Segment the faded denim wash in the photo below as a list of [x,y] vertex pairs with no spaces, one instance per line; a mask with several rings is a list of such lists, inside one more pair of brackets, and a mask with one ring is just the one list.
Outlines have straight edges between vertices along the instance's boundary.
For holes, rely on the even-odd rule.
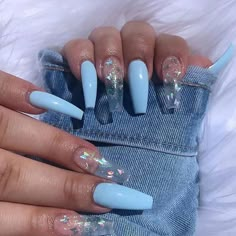
[[[98,82],[98,95],[95,110],[86,109],[83,121],[74,120],[67,116],[49,111],[41,117],[43,121],[89,141],[95,144],[104,156],[128,169],[131,173],[131,178],[125,185],[153,196],[154,200],[153,210],[139,211],[115,210],[102,216],[114,221],[116,236],[189,236],[194,234],[196,222],[199,192],[199,171],[196,157],[198,152],[198,134],[205,111],[211,87],[216,79],[213,75],[205,69],[197,67],[190,67],[182,82],[181,99],[180,107],[175,110],[168,110],[166,106],[163,85],[154,74],[150,83],[147,114],[138,116],[134,115],[128,85],[124,85],[124,107],[121,113],[109,114],[109,106],[103,83]],[[84,110],[84,100],[81,82],[73,76],[65,59],[57,52],[50,50],[44,50],[39,54],[45,85],[45,90],[70,102]]]

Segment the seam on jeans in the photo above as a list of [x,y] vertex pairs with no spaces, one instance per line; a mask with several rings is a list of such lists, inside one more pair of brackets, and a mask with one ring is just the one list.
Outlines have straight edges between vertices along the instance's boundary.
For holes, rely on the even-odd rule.
[[[158,150],[158,148],[147,147],[139,146],[141,145],[134,146],[136,147],[148,150],[158,151],[159,152],[173,155],[177,155],[183,157],[194,157],[197,155],[197,151],[194,151],[192,147],[184,146],[180,145],[176,145],[172,143],[156,142],[154,142],[147,138],[139,139],[131,136],[116,134],[107,133],[103,132],[99,132],[92,130],[88,130],[82,129],[78,134],[76,131],[72,131],[74,135],[79,135],[79,136],[88,140],[95,141],[108,143],[112,143],[111,141],[107,140],[107,138],[111,138],[121,140],[121,142],[116,142],[116,145],[123,145],[125,144],[123,143],[124,141],[143,142],[153,145],[157,146],[162,146],[167,149],[167,150]],[[174,151],[167,151],[171,147],[177,150]],[[134,147],[132,144],[126,143],[125,145],[128,146]],[[99,136],[100,141],[98,141],[96,137],[90,137],[92,136]],[[71,132],[71,130],[67,129],[66,130],[67,132]],[[103,138],[106,140],[101,140],[101,138]],[[185,153],[182,152],[187,152]]]
[[[44,65],[43,64],[43,68],[46,70],[55,71],[65,72],[68,73],[72,73],[69,67],[65,67],[57,65],[58,66]],[[194,87],[202,88],[207,90],[211,92],[211,90],[209,86],[197,83],[198,82],[194,83],[182,81],[180,81],[180,84],[187,86]]]
[[180,84],[192,87],[199,87],[207,90],[211,92],[211,90],[208,86],[196,83],[184,82],[181,81]]
[[[73,135],[77,136],[93,141],[110,143],[112,142],[106,139],[108,138],[112,138],[119,139],[122,141],[126,141],[130,140],[134,142],[140,142],[144,141],[144,142],[158,146],[158,145],[162,145],[166,147],[166,148],[171,147],[173,147],[177,149],[177,151],[183,152],[183,148],[186,152],[190,152],[189,149],[193,149],[194,148],[188,146],[178,145],[172,143],[156,142],[151,141],[149,138],[144,138],[140,139],[122,134],[115,134],[97,131],[90,129],[92,130],[85,129],[79,130],[75,130],[64,127],[57,127],[62,129],[68,133],[72,133]],[[156,151],[173,155],[176,155],[176,152],[157,150],[158,149],[147,147],[149,148],[141,147],[139,145],[139,148]],[[197,155],[197,151],[194,151],[191,155],[189,154],[178,153],[177,155],[186,157],[194,157]],[[99,138],[103,138],[107,140],[100,140],[98,141],[96,137],[90,137],[92,136],[99,136]],[[52,125],[55,123],[49,121],[49,122],[46,123]],[[126,144],[126,146],[135,147],[132,145]],[[117,143],[117,145],[125,145],[122,143]]]

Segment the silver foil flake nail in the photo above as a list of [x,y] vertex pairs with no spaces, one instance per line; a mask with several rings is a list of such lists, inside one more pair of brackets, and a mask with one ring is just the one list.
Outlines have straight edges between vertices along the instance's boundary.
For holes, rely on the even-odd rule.
[[171,57],[166,58],[162,66],[162,71],[164,87],[165,92],[167,100],[167,105],[168,109],[174,108],[178,108],[180,103],[180,93],[181,87],[180,80],[182,75],[183,67],[179,59],[173,56],[169,56]]
[[107,96],[108,96],[109,107],[111,112],[117,111],[121,111],[122,110],[123,96],[123,81],[124,73],[122,70],[120,63],[116,58],[112,57],[107,59],[104,64],[103,69],[104,82],[106,87]]
[[[59,216],[55,219],[54,224],[54,230],[61,235],[68,236],[103,236],[107,235],[114,236],[113,223],[112,221],[98,217],[94,216],[94,217],[83,216],[76,214],[72,215],[67,215]],[[68,219],[67,223],[63,223],[65,222],[64,218]]]
[[102,157],[97,153],[92,151],[86,150],[80,150],[77,154],[76,156],[79,156],[80,160],[76,160],[78,164],[83,166],[87,171],[95,175],[121,184],[129,180],[130,175],[128,171],[109,161]]

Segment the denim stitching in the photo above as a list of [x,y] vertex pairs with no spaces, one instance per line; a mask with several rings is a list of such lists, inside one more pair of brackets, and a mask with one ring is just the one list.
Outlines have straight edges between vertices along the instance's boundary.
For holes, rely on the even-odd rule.
[[[43,65],[43,68],[46,70],[54,71],[58,71],[68,73],[72,73],[70,69],[70,68],[65,67],[61,66],[57,66]],[[205,89],[211,92],[211,90],[208,86],[197,83],[186,82],[184,81],[180,81],[181,84],[187,86],[201,88]]]

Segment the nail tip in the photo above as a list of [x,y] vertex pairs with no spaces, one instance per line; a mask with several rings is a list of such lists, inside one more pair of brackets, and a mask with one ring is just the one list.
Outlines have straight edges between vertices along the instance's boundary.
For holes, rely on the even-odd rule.
[[40,108],[41,108],[54,111],[60,113],[67,115],[74,118],[79,119],[81,120],[83,116],[83,111],[74,105],[63,99],[52,94],[46,92],[38,91],[33,91],[29,96],[29,100],[31,104]]
[[151,196],[136,190],[123,186],[115,184],[107,183],[101,183],[96,186],[93,196],[95,202],[100,205],[113,209],[139,210],[144,210],[151,209],[153,204],[153,199]]
[[230,62],[234,55],[235,48],[233,43],[232,42],[223,54],[213,65],[208,68],[209,71],[214,74],[217,75],[223,70],[226,65]]

